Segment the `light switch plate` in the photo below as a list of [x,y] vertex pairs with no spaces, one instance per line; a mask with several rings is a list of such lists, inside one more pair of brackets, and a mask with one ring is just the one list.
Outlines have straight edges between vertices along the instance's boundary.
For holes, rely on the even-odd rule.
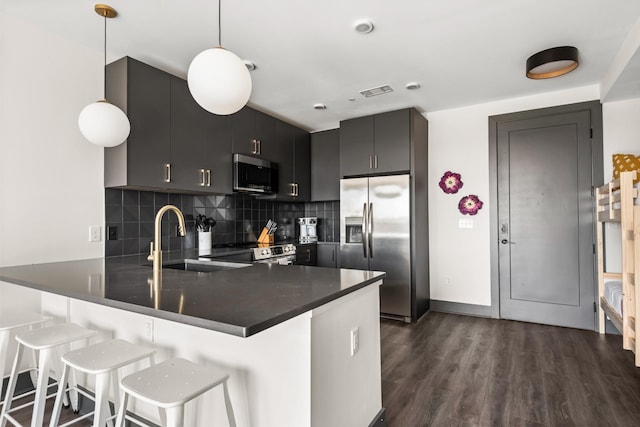
[[469,229],[473,228],[473,219],[466,218],[463,218],[459,219],[459,228],[462,229]]

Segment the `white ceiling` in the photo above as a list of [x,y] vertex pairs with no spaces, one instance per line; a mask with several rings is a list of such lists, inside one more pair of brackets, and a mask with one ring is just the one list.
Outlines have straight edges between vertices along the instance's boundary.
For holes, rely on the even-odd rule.
[[[338,127],[339,120],[411,106],[426,112],[601,83],[623,42],[640,16],[640,1],[634,0],[454,0],[222,0],[222,45],[242,58],[252,60],[259,67],[252,72],[253,88],[250,105],[313,131]],[[107,0],[120,14],[108,22],[108,59],[112,60],[127,55],[183,77],[192,58],[199,52],[217,44],[217,0]],[[0,0],[0,10],[101,51],[103,40],[103,21],[93,10],[94,0]],[[547,48],[571,44],[579,49],[581,65],[576,71],[556,79],[536,81],[525,78],[525,60],[534,53]],[[389,84],[395,92],[366,99],[358,91]],[[375,30],[367,35],[355,33],[353,23],[360,18],[372,19]],[[409,91],[403,87],[414,80],[422,85],[419,90]],[[319,112],[311,107],[316,103],[324,103],[329,108]],[[637,74],[631,72],[631,85],[639,86]],[[44,40],[43,47],[55,49]]]

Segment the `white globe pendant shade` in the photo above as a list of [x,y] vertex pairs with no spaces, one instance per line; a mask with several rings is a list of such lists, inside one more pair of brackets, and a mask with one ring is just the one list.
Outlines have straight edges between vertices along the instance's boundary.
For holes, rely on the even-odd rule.
[[217,47],[200,52],[193,60],[189,66],[187,80],[189,89],[193,97],[200,106],[209,112],[219,115],[228,115],[236,112],[245,106],[251,94],[252,86],[250,73],[243,62],[233,53],[221,47]]
[[78,124],[81,132],[88,141],[96,145],[106,147],[113,147],[119,145],[129,136],[130,130],[130,123],[125,113],[119,108],[105,100],[101,100],[86,106],[81,112],[78,119]]

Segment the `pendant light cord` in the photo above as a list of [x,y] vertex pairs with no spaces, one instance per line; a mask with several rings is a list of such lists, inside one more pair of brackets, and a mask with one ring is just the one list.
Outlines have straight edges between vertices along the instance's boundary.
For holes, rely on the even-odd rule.
[[219,23],[218,30],[218,37],[219,41],[218,46],[221,47],[222,47],[221,38],[221,0],[218,0],[218,25]]
[[106,77],[106,59],[107,37],[107,14],[105,10],[104,17],[104,57],[103,78],[103,97],[105,101],[106,99],[106,92],[107,88]]

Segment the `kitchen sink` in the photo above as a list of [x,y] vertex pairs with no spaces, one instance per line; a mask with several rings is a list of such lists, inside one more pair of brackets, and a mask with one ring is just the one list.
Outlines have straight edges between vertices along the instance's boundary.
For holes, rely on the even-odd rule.
[[188,271],[205,272],[214,272],[231,269],[247,267],[253,265],[249,263],[230,262],[226,261],[207,260],[187,259],[177,261],[171,261],[163,264],[163,268]]

